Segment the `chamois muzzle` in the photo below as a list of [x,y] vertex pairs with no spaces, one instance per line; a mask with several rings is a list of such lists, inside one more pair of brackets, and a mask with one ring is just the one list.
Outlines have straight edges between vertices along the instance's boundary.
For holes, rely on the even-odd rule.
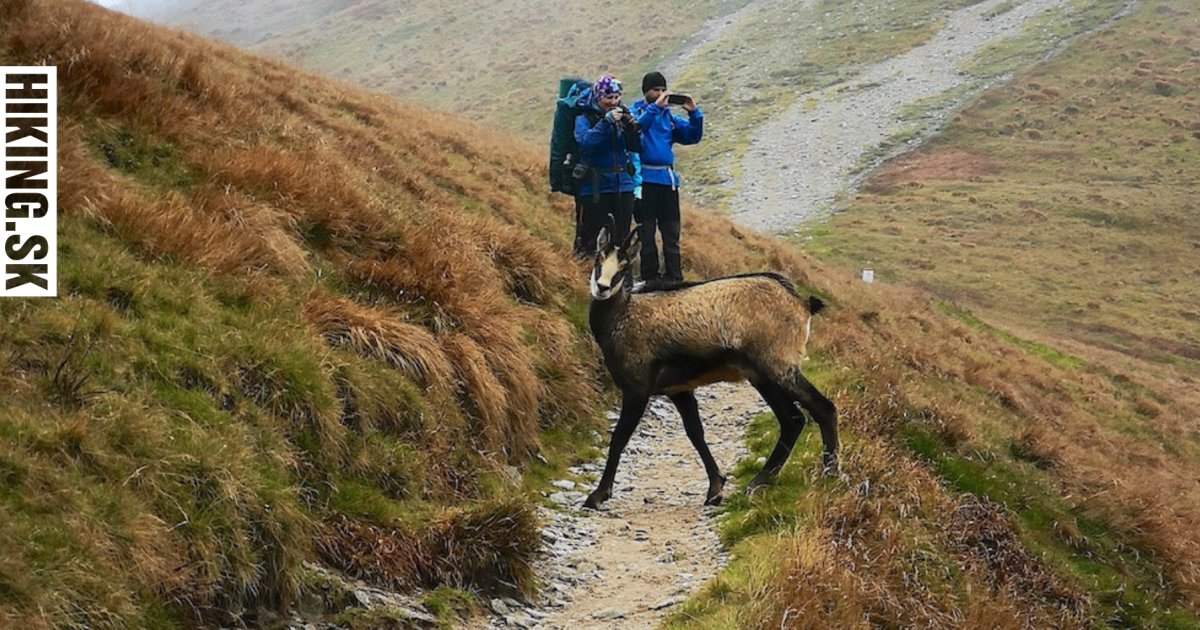
[[635,224],[621,246],[613,246],[609,228],[602,228],[597,241],[597,247],[590,282],[590,292],[593,299],[601,301],[609,299],[620,292],[633,267],[632,263],[640,250],[639,227]]

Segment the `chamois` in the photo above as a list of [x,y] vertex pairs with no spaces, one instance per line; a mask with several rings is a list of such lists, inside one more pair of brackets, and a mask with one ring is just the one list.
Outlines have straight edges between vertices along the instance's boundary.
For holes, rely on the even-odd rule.
[[802,299],[787,278],[771,273],[747,274],[636,292],[627,286],[639,245],[637,228],[618,247],[610,242],[610,230],[600,231],[590,282],[591,297],[589,325],[614,381],[622,393],[622,408],[611,438],[607,462],[599,484],[583,505],[594,510],[611,496],[616,469],[623,450],[639,422],[652,395],[666,394],[680,412],[687,436],[702,459],[709,482],[705,505],[720,504],[725,481],[705,442],[694,389],[715,382],[748,380],[764,398],[781,424],[778,441],[763,468],[750,483],[748,493],[770,482],[780,472],[806,422],[801,408],[807,411],[820,428],[824,448],[823,461],[827,473],[837,469],[838,433],[835,406],[801,375],[800,362],[805,358],[812,317],[825,305],[817,298]]

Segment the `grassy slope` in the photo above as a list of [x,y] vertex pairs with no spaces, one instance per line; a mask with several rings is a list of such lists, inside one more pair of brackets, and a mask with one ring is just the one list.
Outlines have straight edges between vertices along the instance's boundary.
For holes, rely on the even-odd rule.
[[[1200,148],[1193,134],[1199,125],[1196,112],[1197,63],[1187,44],[1200,26],[1200,15],[1162,2],[1143,6],[1135,17],[1075,47],[1060,60],[1021,75],[1012,86],[986,95],[931,146],[890,166],[817,240],[839,262],[875,262],[884,276],[922,284],[970,306],[1012,318],[1027,319],[1062,336],[1121,351],[1194,374],[1200,353],[1195,335],[1199,297],[1193,263],[1200,227],[1190,206],[1196,187],[1192,173]],[[884,218],[869,229],[854,229],[867,216]]]
[[558,78],[568,76],[596,77],[603,72],[619,73],[636,93],[649,65],[676,49],[710,17],[735,8],[744,2],[670,0],[652,3],[578,3],[569,5],[543,0],[501,0],[485,6],[452,2],[397,3],[374,0],[350,3],[327,0],[298,9],[286,2],[228,2],[217,0],[167,18],[170,23],[253,49],[296,65],[418,103],[494,124],[533,139],[547,138]]
[[[499,140],[454,119],[408,108],[191,38],[159,31],[82,2],[0,4],[0,59],[7,64],[57,63],[60,67],[61,300],[5,300],[0,373],[6,395],[0,422],[0,537],[6,550],[0,570],[0,620],[38,625],[147,628],[259,605],[275,608],[296,598],[306,578],[300,562],[314,559],[388,583],[499,586],[501,580],[529,586],[526,562],[539,543],[525,496],[503,480],[506,464],[528,469],[538,447],[597,425],[598,392],[593,357],[581,334],[582,295],[564,251],[568,217],[541,192],[542,175],[530,153],[483,158]],[[362,527],[384,525],[399,547],[384,564]],[[462,557],[466,540],[496,554]],[[513,524],[498,540],[495,518]]]
[[[680,47],[708,18],[736,10],[745,2],[726,2],[578,5],[570,7],[528,0],[510,0],[492,5],[487,12],[462,4],[427,3],[403,7],[377,1],[353,3],[317,2],[298,8],[282,2],[228,3],[216,0],[164,17],[166,21],[386,93],[489,122],[536,140],[545,137],[549,126],[550,95],[559,76],[616,72],[630,83],[630,98],[636,98],[640,75]],[[818,1],[808,8],[791,3],[761,3],[735,26],[697,52],[684,75],[671,78],[673,88],[694,92],[713,121],[704,144],[687,151],[689,176],[710,201],[719,198],[754,128],[800,94],[837,83],[857,66],[908,50],[936,31],[942,13],[971,3],[967,0],[922,0],[902,4],[871,1],[849,6]]]
[[[892,339],[905,361],[833,352],[820,358],[817,381],[837,391],[853,426],[917,456],[928,466],[914,471],[876,460],[869,446],[852,451],[848,477],[836,483],[818,480],[803,465],[786,469],[794,482],[772,491],[760,504],[735,501],[727,509],[724,533],[740,557],[726,574],[675,616],[674,626],[822,625],[831,617],[844,623],[908,624],[911,610],[926,606],[935,625],[1020,626],[1031,620],[962,605],[961,594],[977,587],[940,564],[957,535],[937,523],[906,528],[896,523],[928,508],[927,472],[968,504],[954,512],[974,514],[973,496],[1003,507],[1023,546],[1069,586],[1088,593],[1082,600],[1059,599],[1061,618],[1033,624],[1103,624],[1121,627],[1196,627],[1199,494],[1195,339],[1195,217],[1189,206],[1196,193],[1195,94],[1200,77],[1194,40],[1200,14],[1178,2],[1150,2],[1104,32],[1077,42],[1063,56],[1021,74],[1011,85],[986,94],[929,146],[890,165],[826,225],[810,227],[807,249],[848,268],[872,265],[885,280],[918,284],[947,299],[935,309],[962,322],[962,330],[946,333],[971,342],[1000,341],[1011,349],[995,357],[977,355],[964,364],[926,337]],[[994,541],[997,576],[1031,575],[1029,558],[1010,558],[1026,569],[1002,566],[1008,544]],[[898,313],[893,309],[859,314],[872,330]],[[770,422],[753,431],[751,446],[765,455]],[[871,581],[830,568],[870,566]],[[815,462],[816,440],[811,435],[800,456]],[[842,373],[847,360],[870,371]],[[849,341],[839,329],[832,350]],[[936,319],[920,314],[926,333]],[[1029,354],[1014,361],[1017,347]]]
[[[303,562],[314,561],[397,588],[443,585],[487,589],[530,585],[527,563],[539,543],[525,491],[511,479],[513,465],[532,481],[550,474],[535,452],[561,468],[583,443],[577,436],[601,427],[598,363],[585,336],[582,270],[569,260],[570,210],[544,192],[544,169],[539,151],[453,117],[395,103],[184,35],[162,31],[84,2],[0,2],[0,61],[6,64],[56,63],[60,69],[60,300],[6,300],[1,306],[0,375],[5,393],[0,429],[0,625],[75,627],[173,627],[193,620],[220,621],[232,610],[276,610],[315,591]],[[736,268],[779,267],[780,248],[759,238],[738,239],[720,222],[700,220],[693,228],[714,246],[688,255],[691,268],[709,275]],[[805,266],[793,255],[792,274],[804,278]]]
[[[550,119],[548,97],[560,76],[614,71],[631,82],[631,97],[636,97],[638,76],[679,47],[708,18],[735,10],[746,3],[729,2],[580,5],[569,8],[527,0],[500,1],[485,12],[460,4],[427,3],[403,8],[384,2],[315,2],[301,6],[280,2],[230,3],[214,0],[162,17],[168,22],[293,62],[303,67],[439,109],[457,112],[537,140],[545,137]],[[969,0],[920,0],[901,4],[871,0],[855,3],[759,3],[738,23],[695,52],[682,76],[670,77],[674,88],[696,94],[710,119],[705,142],[680,154],[697,197],[719,208],[739,175],[738,168],[754,128],[804,94],[836,87],[863,65],[905,52],[936,32],[945,13],[973,3]],[[1026,36],[988,51],[969,71],[981,77],[992,77],[1024,65],[1061,38],[1088,29],[1111,14],[1120,2],[1079,0],[1037,19]],[[913,120],[940,103],[930,102],[910,113]]]
[[[568,454],[547,448],[594,424],[599,399],[593,350],[581,340],[582,273],[567,260],[567,209],[545,197],[539,151],[460,121],[316,79],[178,34],[156,31],[83,3],[0,3],[0,59],[9,63],[60,62],[62,299],[5,301],[0,371],[8,396],[0,420],[0,540],[10,552],[0,559],[0,620],[32,626],[172,627],[196,615],[212,621],[245,606],[275,609],[309,590],[303,560],[314,560],[397,587],[443,584],[489,588],[504,580],[528,583],[524,566],[537,543],[525,494],[504,480],[504,464],[544,475],[529,455],[539,448],[560,463]],[[938,311],[924,296],[878,287],[868,292],[847,276],[714,218],[690,213],[685,264],[698,277],[764,267],[783,271],[836,303],[818,331],[816,380],[839,401],[847,431],[846,479],[811,480],[812,438],[767,502],[734,501],[731,538],[753,535],[792,545],[784,563],[744,585],[727,576],[691,615],[729,615],[745,621],[836,620],[945,625],[964,618],[981,622],[1082,622],[1122,610],[1154,621],[1171,618],[1178,603],[1192,605],[1197,561],[1187,502],[1167,512],[1163,489],[1188,471],[1159,452],[1176,436],[1144,421],[1144,390],[1088,368],[1058,365]],[[1078,493],[1087,450],[1068,441],[1087,435],[1120,446],[1124,464],[1163,465],[1141,482]],[[796,584],[833,597],[811,599]],[[1015,498],[1040,504],[1031,516]]]

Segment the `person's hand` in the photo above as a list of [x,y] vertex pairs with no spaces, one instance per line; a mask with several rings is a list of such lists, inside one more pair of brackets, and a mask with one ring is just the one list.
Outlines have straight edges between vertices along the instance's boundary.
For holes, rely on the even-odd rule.
[[643,189],[641,185],[634,187],[634,195],[635,199],[640,200],[643,198]]
[[615,124],[620,122],[622,117],[623,113],[620,109],[615,108],[608,111],[606,115],[610,122]]
[[689,96],[687,100],[683,105],[684,109],[690,113],[696,110],[697,106],[693,98]]
[[654,103],[660,108],[666,109],[668,105],[667,99],[670,94],[670,92],[663,90],[658,98]]

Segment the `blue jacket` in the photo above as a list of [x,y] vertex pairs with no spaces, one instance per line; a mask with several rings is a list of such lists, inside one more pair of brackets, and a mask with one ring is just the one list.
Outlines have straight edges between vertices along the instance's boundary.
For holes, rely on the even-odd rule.
[[[575,122],[575,138],[581,152],[580,161],[598,171],[599,193],[633,192],[635,185],[635,178],[629,174],[626,165],[630,163],[637,167],[636,154],[626,152],[624,140],[618,127],[605,118],[597,108],[594,115],[600,117],[596,125],[591,125],[587,114],[577,115]],[[580,182],[578,195],[581,197],[593,194],[596,177],[590,174]]]
[[650,183],[678,187],[681,181],[678,174],[673,170],[674,158],[672,144],[691,145],[701,141],[703,133],[703,113],[698,107],[685,118],[672,114],[669,108],[661,108],[656,103],[639,100],[632,105],[631,110],[641,126],[641,142],[642,178],[645,183]]

